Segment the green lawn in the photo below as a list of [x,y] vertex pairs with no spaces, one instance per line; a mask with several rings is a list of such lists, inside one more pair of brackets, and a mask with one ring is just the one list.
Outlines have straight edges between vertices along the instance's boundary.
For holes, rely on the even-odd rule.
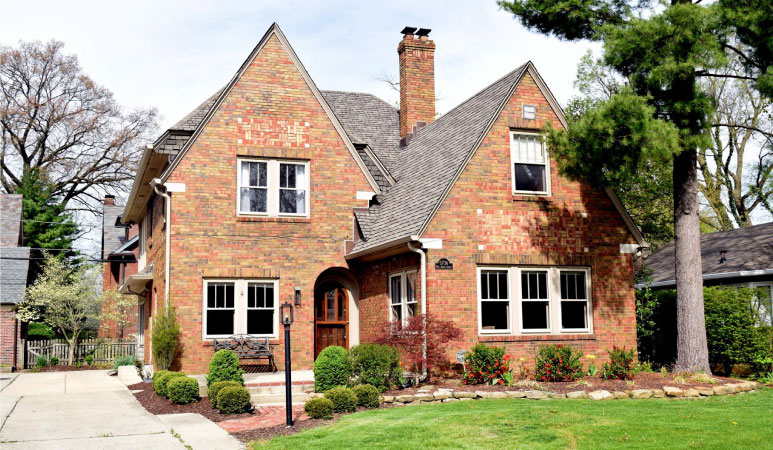
[[610,448],[704,448],[773,449],[773,388],[756,393],[695,400],[673,400],[669,399],[592,401],[588,400],[527,400],[523,399],[485,400],[381,409],[348,415],[333,424],[265,442],[252,442],[253,449],[269,448],[288,449],[306,448],[323,449],[352,448],[362,450],[377,448],[419,449],[432,448],[562,449],[567,448],[591,449]]

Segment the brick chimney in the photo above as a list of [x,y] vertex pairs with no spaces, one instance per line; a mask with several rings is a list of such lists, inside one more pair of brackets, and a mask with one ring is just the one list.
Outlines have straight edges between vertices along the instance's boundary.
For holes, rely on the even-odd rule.
[[105,195],[103,204],[106,205],[115,205],[115,196],[113,195]]
[[398,46],[400,81],[400,125],[401,145],[406,145],[416,130],[434,121],[435,115],[434,57],[435,43],[427,38],[431,29],[406,27],[402,31],[404,36]]

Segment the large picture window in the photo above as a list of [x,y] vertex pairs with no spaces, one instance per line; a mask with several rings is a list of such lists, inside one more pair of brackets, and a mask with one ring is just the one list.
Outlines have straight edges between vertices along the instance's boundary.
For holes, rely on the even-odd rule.
[[567,334],[588,333],[592,332],[592,312],[590,294],[590,270],[582,267],[478,267],[479,334]]
[[309,206],[309,163],[305,161],[295,161],[248,159],[238,159],[237,181],[238,189],[237,211],[241,215],[290,216],[298,216],[307,217]]
[[389,283],[390,313],[390,320],[405,323],[411,317],[417,315],[417,272],[414,270],[390,274]]
[[236,334],[244,334],[263,337],[277,337],[277,315],[276,306],[278,302],[277,284],[276,280],[265,281],[255,280],[204,280],[203,338],[227,337]]
[[543,144],[538,134],[511,132],[511,159],[513,164],[512,171],[512,188],[514,193],[539,194],[545,195],[549,194],[549,160]]

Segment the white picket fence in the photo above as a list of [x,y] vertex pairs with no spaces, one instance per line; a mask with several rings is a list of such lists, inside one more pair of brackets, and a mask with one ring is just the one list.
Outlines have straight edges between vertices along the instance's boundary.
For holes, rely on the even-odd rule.
[[[80,340],[75,350],[74,362],[83,362],[87,355],[92,355],[95,363],[112,363],[116,357],[127,356],[136,356],[136,340],[115,340],[94,338]],[[37,366],[37,357],[43,355],[50,362],[51,358],[55,357],[59,359],[58,365],[67,364],[70,352],[69,343],[63,339],[55,339],[53,340],[31,340],[26,342],[26,368],[33,368]]]

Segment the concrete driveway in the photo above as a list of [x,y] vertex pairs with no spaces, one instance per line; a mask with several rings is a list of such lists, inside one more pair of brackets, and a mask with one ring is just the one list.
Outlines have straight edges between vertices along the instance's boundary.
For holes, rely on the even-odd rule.
[[107,371],[77,371],[70,372],[28,373],[20,374],[0,391],[0,447],[4,450],[37,448],[86,450],[93,449],[134,449],[141,448],[164,449],[185,449],[184,445],[170,433],[169,428],[157,417],[147,412],[135,399],[127,387],[115,377],[107,376]]

